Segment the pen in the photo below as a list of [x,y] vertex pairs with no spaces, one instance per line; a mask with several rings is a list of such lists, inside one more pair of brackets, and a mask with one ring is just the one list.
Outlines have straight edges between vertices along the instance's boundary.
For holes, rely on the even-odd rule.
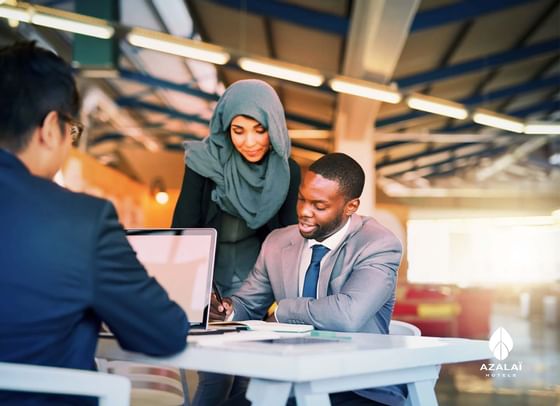
[[220,293],[219,289],[214,281],[212,281],[212,284],[215,296],[216,296],[216,298],[220,303],[221,304],[223,303],[223,299]]

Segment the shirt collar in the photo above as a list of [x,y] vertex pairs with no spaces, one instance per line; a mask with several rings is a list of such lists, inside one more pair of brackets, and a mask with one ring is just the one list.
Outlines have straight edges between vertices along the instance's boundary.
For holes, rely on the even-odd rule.
[[334,251],[342,241],[346,234],[349,228],[351,217],[349,217],[345,225],[339,230],[321,242],[317,241],[314,239],[307,239],[307,248],[311,248],[314,245],[319,244],[329,248],[330,252]]

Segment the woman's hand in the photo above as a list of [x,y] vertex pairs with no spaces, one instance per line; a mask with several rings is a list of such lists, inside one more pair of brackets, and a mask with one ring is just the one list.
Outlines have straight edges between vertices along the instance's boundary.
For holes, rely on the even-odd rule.
[[231,314],[233,310],[232,300],[228,297],[224,297],[221,302],[218,299],[214,292],[213,292],[211,296],[210,321],[223,321],[227,319]]

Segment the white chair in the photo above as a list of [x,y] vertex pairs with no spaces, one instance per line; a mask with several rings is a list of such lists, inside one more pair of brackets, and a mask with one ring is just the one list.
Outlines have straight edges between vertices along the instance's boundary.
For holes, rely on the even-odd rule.
[[99,406],[129,406],[131,382],[124,377],[103,373],[73,369],[50,367],[22,364],[0,362],[0,389],[13,391],[46,393],[51,394],[81,395],[99,397]]
[[421,336],[421,330],[413,324],[401,321],[395,320],[391,320],[389,327],[389,335],[400,335],[417,336]]
[[131,403],[136,406],[150,405],[151,406],[164,406],[188,405],[188,389],[182,384],[185,383],[179,369],[158,365],[151,365],[135,363],[123,361],[114,361],[110,360],[106,362],[106,372],[113,374],[127,377],[131,383]]
[[[389,334],[392,335],[417,336],[421,336],[421,330],[413,324],[397,320],[391,320],[389,327]],[[407,384],[408,393],[408,397],[405,401],[404,406],[411,406],[413,403],[411,397],[415,397],[416,403],[413,404],[420,404],[419,398],[416,396],[417,392],[415,388],[414,384]],[[436,380],[434,380],[432,384],[435,386]]]

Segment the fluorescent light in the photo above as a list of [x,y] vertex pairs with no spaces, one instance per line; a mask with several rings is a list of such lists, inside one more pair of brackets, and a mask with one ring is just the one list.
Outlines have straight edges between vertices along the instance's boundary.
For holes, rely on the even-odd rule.
[[524,129],[524,124],[520,121],[510,116],[505,115],[496,113],[488,110],[479,109],[475,112],[473,116],[473,120],[475,123],[505,130],[518,133],[522,133]]
[[112,37],[114,33],[114,28],[108,25],[95,25],[78,21],[71,20],[49,15],[36,13],[32,17],[32,23],[36,25],[47,27],[84,35],[103,39],[107,39]]
[[464,105],[443,99],[417,94],[413,94],[407,98],[407,103],[410,108],[457,119],[463,120],[468,116],[468,112]]
[[395,104],[400,102],[402,98],[401,94],[396,90],[389,86],[378,84],[371,82],[348,78],[338,77],[330,80],[330,86],[334,91],[380,101]]
[[245,57],[241,57],[238,61],[239,66],[246,71],[273,77],[317,87],[323,83],[324,77],[318,70],[302,67],[295,65],[273,61]]
[[527,123],[525,126],[524,133],[529,134],[554,134],[552,135],[560,134],[560,123],[548,122],[535,122],[531,123]]
[[0,5],[0,17],[2,17],[11,20],[15,20],[29,23],[31,19],[29,12],[25,9],[14,7],[7,5]]
[[221,47],[206,43],[178,37],[154,31],[135,28],[126,36],[129,43],[135,46],[162,52],[215,64],[222,65],[229,61],[230,55]]
[[18,6],[0,5],[0,16],[11,20],[15,20],[75,33],[105,39],[111,38],[114,34],[115,30],[109,23],[104,20],[65,11],[39,6]]
[[33,11],[31,19],[32,24],[38,25],[70,32],[83,35],[104,39],[109,39],[114,35],[115,29],[105,20],[64,11],[40,6],[33,6]]

